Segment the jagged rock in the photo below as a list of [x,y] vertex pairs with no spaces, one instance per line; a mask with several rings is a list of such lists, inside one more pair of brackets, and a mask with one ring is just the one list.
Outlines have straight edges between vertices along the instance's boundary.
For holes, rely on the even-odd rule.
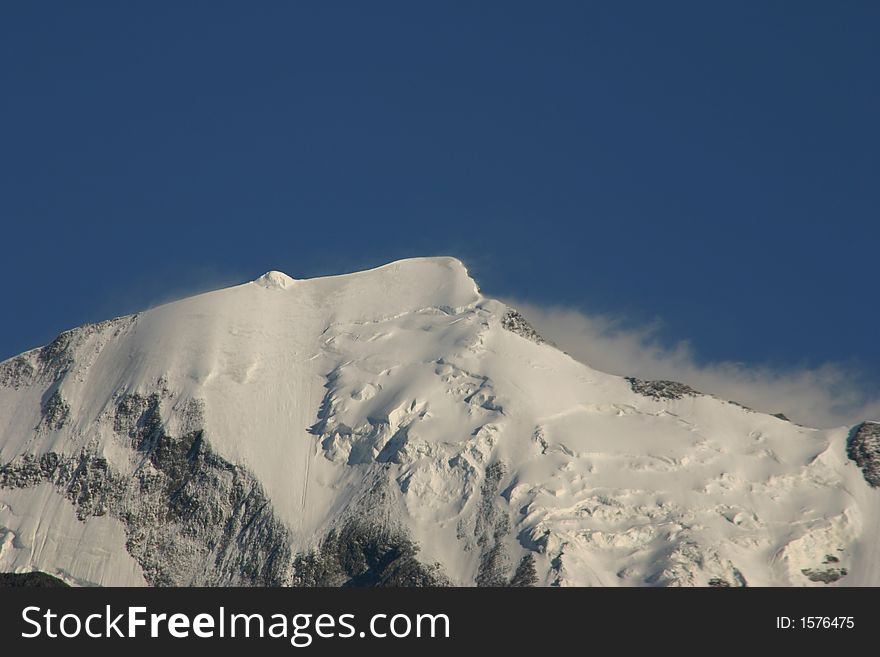
[[39,571],[25,573],[0,573],[0,588],[29,587],[51,588],[58,587],[67,587],[68,585],[60,579]]
[[503,464],[496,462],[487,467],[481,491],[479,510],[476,519],[474,535],[481,551],[479,568],[475,580],[477,586],[497,587],[507,585],[507,573],[509,566],[509,558],[502,542],[509,531],[509,518],[495,503],[505,471]]
[[850,433],[847,444],[847,454],[862,470],[865,480],[873,487],[880,487],[880,423],[866,421],[853,428]]
[[528,587],[535,586],[538,581],[535,563],[535,557],[531,554],[525,554],[522,558],[510,582],[510,586],[515,587]]
[[432,587],[449,585],[438,564],[427,566],[417,561],[418,546],[401,533],[388,528],[350,520],[339,531],[333,530],[327,535],[318,549],[309,553],[297,555],[293,565],[293,584],[297,586],[370,586],[393,587]]
[[827,584],[837,581],[848,574],[847,568],[828,568],[826,569],[802,569],[801,572],[811,581],[816,582],[820,582]]
[[502,318],[501,323],[502,327],[527,339],[539,344],[545,343],[546,341],[525,318],[522,314],[513,309],[509,309]]
[[49,453],[39,457],[27,456],[0,468],[0,487],[23,488],[46,482],[52,483],[74,504],[79,519],[109,514],[123,522],[128,539],[126,547],[141,566],[148,582],[153,585],[279,585],[287,583],[290,555],[284,551],[289,543],[286,531],[274,517],[261,489],[246,472],[216,457],[196,435],[177,439],[162,435],[148,462],[153,466],[140,468],[133,477],[127,478],[113,471],[104,458],[84,451],[78,458]]
[[41,421],[37,428],[44,428],[48,430],[57,430],[62,428],[67,420],[70,412],[69,404],[63,398],[59,389],[56,388],[51,396],[43,403],[41,411]]
[[0,364],[0,387],[10,387],[17,390],[32,383],[36,375],[36,369],[32,362],[32,354],[24,354]]
[[[246,469],[232,464],[215,454],[204,441],[202,429],[175,438],[164,432],[160,408],[163,394],[125,395],[116,402],[113,427],[145,460],[128,479],[112,469],[105,458],[85,450],[76,458],[51,452],[40,456],[26,455],[0,468],[0,488],[27,488],[49,481],[74,504],[79,519],[109,514],[123,522],[127,536],[126,548],[141,566],[148,584],[158,586],[200,585],[317,586],[440,586],[448,583],[439,566],[424,566],[415,558],[419,548],[402,533],[367,523],[348,522],[340,531],[331,530],[316,554],[293,555],[290,550],[291,539],[287,528],[277,519],[261,486]],[[182,412],[197,422],[201,413],[197,403]]]
[[676,400],[681,399],[687,396],[697,396],[702,393],[685,384],[673,381],[663,380],[643,380],[632,377],[627,377],[626,379],[634,392],[652,398],[657,401],[665,399],[670,400]]

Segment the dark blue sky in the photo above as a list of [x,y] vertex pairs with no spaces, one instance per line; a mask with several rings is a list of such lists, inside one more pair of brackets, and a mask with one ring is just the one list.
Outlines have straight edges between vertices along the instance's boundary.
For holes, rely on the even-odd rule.
[[173,296],[250,279],[273,267],[301,277],[355,270],[413,255],[450,254],[463,258],[488,294],[624,314],[636,323],[663,318],[665,339],[692,338],[700,357],[792,366],[835,360],[858,365],[880,382],[880,305],[877,301],[880,180],[880,4],[873,2],[628,3],[508,2],[184,2],[6,2],[0,10],[0,288],[5,316],[0,324],[0,358],[48,341],[63,328],[137,310]]

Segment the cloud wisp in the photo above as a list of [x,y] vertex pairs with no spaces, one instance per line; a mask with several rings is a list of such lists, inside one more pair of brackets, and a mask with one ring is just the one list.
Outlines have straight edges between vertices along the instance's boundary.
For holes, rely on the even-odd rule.
[[783,413],[792,420],[805,425],[823,428],[854,424],[866,419],[880,419],[880,395],[863,384],[857,372],[840,364],[830,363],[814,368],[796,368],[784,370],[729,362],[699,362],[690,344],[684,340],[669,348],[659,342],[657,325],[631,328],[619,320],[605,315],[591,315],[569,308],[547,307],[510,300],[510,305],[519,309],[542,335],[578,360],[601,371],[647,379],[669,379],[686,383],[701,391],[768,413]]

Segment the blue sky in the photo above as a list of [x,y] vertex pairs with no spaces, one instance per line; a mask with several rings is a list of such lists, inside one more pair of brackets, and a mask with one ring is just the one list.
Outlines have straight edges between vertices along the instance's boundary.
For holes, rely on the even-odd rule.
[[653,339],[669,345],[688,338],[698,361],[733,361],[785,369],[840,363],[876,386],[880,380],[880,304],[876,303],[880,140],[880,7],[877,3],[533,2],[186,2],[7,2],[0,11],[0,230],[1,359],[47,341],[64,328],[129,312],[183,294],[247,280],[273,268],[301,277],[357,270],[407,256],[445,254],[462,257],[487,294],[619,317],[633,328],[661,320]]

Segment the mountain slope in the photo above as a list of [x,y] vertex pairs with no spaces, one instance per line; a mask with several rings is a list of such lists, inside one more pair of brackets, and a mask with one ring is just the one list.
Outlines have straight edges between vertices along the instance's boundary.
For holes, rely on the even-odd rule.
[[870,484],[879,464],[871,422],[851,430],[816,431],[669,383],[620,378],[595,371],[545,343],[516,311],[483,296],[460,262],[448,258],[413,259],[350,275],[299,281],[273,271],[254,281],[64,333],[53,343],[0,364],[0,571],[41,570],[78,584],[411,585],[776,585],[879,584],[876,546],[880,500]]

